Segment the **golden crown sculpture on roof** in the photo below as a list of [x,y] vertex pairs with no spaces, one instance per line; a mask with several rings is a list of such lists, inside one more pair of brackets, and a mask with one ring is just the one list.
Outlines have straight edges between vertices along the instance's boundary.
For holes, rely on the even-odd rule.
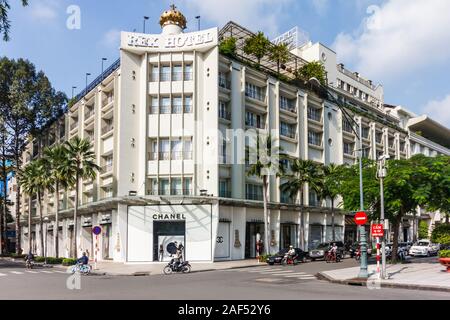
[[169,10],[163,12],[160,18],[160,22],[161,27],[163,27],[170,24],[174,24],[179,26],[180,28],[185,29],[187,25],[187,21],[184,15],[178,10],[177,9],[175,5],[171,5]]

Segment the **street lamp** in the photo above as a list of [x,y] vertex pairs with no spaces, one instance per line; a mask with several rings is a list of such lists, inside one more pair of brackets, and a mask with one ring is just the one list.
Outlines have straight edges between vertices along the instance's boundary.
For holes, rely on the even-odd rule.
[[47,264],[47,240],[48,228],[48,224],[49,218],[45,216],[43,220],[45,224],[45,232],[44,249],[44,266],[48,265]]
[[85,85],[86,83],[85,92],[85,96],[87,94],[88,82],[88,77],[92,74],[90,73],[86,73],[86,78]]
[[143,32],[145,35],[146,31],[146,21],[149,20],[149,17],[147,16],[142,17],[144,18],[143,23]]
[[72,86],[72,100],[74,97],[74,90],[78,88],[76,86]]
[[[379,158],[377,175],[380,180],[380,221],[383,226],[385,230],[385,222],[384,201],[384,179],[387,175],[387,171],[385,165],[386,165],[386,161],[390,159],[390,155],[384,155]],[[385,250],[386,242],[386,229],[385,234],[382,239],[382,265],[381,278],[384,279],[386,278],[386,254]]]
[[[359,141],[360,152],[358,153],[359,163],[359,171],[360,203],[360,211],[363,212],[364,210],[363,180],[362,165],[362,154],[363,150],[362,139],[362,126],[355,121],[348,113],[345,108],[338,99],[335,98],[330,92],[328,88],[321,84],[321,83],[318,79],[313,77],[308,82],[313,86],[320,88],[320,90],[326,93],[328,98],[337,105],[346,119],[349,123],[353,123],[357,126],[359,130],[359,135],[351,125],[352,130],[357,137]],[[358,277],[361,278],[368,278],[367,253],[367,243],[365,226],[359,226],[360,230],[361,261],[360,270]]]
[[197,19],[198,23],[198,31],[200,31],[200,25],[201,27],[200,23],[201,19],[200,21],[201,17],[199,14],[198,16],[194,17]]
[[101,68],[102,72],[101,70],[101,75],[103,75],[104,69],[104,62],[107,61],[107,58],[102,58],[102,70]]

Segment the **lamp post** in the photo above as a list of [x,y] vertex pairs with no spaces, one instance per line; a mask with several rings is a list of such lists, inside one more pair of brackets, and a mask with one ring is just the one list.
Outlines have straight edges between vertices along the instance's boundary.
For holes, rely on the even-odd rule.
[[104,62],[107,61],[107,58],[102,58],[102,66],[101,73],[103,76],[104,68]]
[[146,31],[146,21],[149,20],[149,17],[147,16],[142,17],[144,18],[143,23],[143,32],[145,35]]
[[86,79],[85,84],[86,84],[85,88],[85,92],[84,95],[88,94],[87,93],[88,83],[88,77],[92,74],[90,73],[86,73]]
[[78,88],[76,86],[72,86],[72,100],[74,97],[74,90]]
[[[380,180],[380,219],[384,229],[385,229],[385,222],[384,201],[384,178],[386,177],[387,173],[385,166],[386,160],[390,159],[390,155],[384,155],[379,158],[378,177]],[[382,239],[382,263],[381,278],[384,279],[386,278],[386,253],[385,249],[386,245],[386,229],[384,235]]]
[[45,216],[43,220],[45,224],[45,232],[44,249],[44,266],[48,265],[47,264],[47,240],[48,228],[48,224],[49,218]]
[[[327,98],[337,105],[341,111],[345,119],[351,123],[355,124],[359,129],[359,133],[356,132],[352,125],[352,130],[357,137],[359,141],[360,152],[358,156],[359,162],[359,172],[360,204],[360,211],[364,211],[363,181],[362,162],[362,154],[363,150],[362,145],[362,126],[353,119],[348,113],[345,108],[338,99],[336,99],[326,86],[322,85],[318,79],[313,77],[308,81],[311,85],[319,88],[327,94]],[[360,271],[358,277],[361,278],[368,278],[367,253],[367,243],[365,226],[360,226],[360,233],[361,259]]]
[[200,31],[201,23],[200,25],[201,19],[200,21],[201,17],[199,14],[198,16],[194,17],[197,19],[198,25],[198,31]]

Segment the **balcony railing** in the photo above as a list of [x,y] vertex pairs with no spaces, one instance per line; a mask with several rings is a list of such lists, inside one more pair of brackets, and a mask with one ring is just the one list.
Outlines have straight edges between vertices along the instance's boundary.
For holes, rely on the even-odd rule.
[[95,111],[96,110],[89,110],[85,112],[85,120],[87,120],[91,118],[93,115],[94,117]]
[[219,190],[219,197],[226,198],[231,198],[232,196],[232,195],[231,191],[227,190]]
[[245,122],[245,125],[248,126],[260,129],[264,129],[265,127],[266,126],[262,123],[255,122],[257,123],[253,122],[255,121],[249,121],[248,118]]
[[106,134],[112,131],[113,131],[114,127],[114,125],[113,124],[109,124],[102,127],[102,135]]
[[184,81],[191,81],[193,78],[193,73],[191,72],[184,72]]
[[352,125],[349,122],[345,121],[343,123],[343,131],[349,133],[353,133]]
[[231,81],[227,80],[228,79],[224,78],[219,77],[219,87],[220,87],[230,90],[231,88]]
[[248,200],[263,201],[263,195],[258,193],[254,193],[246,192],[246,199]]
[[308,108],[308,113],[307,111],[308,116],[308,119],[313,120],[319,122],[321,122],[322,116],[322,111],[315,108]]
[[170,160],[170,152],[159,152],[159,160]]
[[170,189],[163,189],[157,190],[159,189],[153,189],[147,190],[147,195],[193,195],[193,193],[192,189],[186,189],[172,188]]
[[265,95],[264,93],[256,92],[257,91],[246,90],[245,93],[246,97],[247,97],[264,102],[265,100]]
[[220,109],[219,110],[219,118],[227,120],[231,120],[231,114],[228,110]]
[[106,165],[101,167],[101,172],[102,174],[111,172],[113,169],[113,164],[108,164]]
[[280,135],[294,139],[296,138],[296,132],[293,130],[286,130],[280,129]]

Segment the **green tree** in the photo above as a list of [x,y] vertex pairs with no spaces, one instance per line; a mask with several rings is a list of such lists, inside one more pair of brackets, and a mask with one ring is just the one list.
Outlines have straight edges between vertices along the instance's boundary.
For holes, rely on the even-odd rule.
[[264,34],[263,32],[258,32],[258,33],[245,40],[245,42],[243,50],[245,54],[249,55],[253,55],[257,60],[257,66],[259,67],[260,65],[261,59],[269,52],[271,44],[270,42]]
[[82,139],[77,136],[71,140],[66,142],[65,145],[67,152],[68,160],[65,162],[63,170],[66,172],[68,181],[75,190],[75,201],[73,217],[74,228],[73,231],[72,252],[73,258],[77,258],[76,234],[77,230],[77,217],[79,202],[79,185],[81,179],[95,179],[96,173],[100,168],[99,166],[95,164],[95,154],[92,150],[92,144],[86,139]]
[[268,213],[268,204],[269,200],[268,197],[269,177],[272,175],[277,175],[279,172],[280,156],[282,156],[280,148],[276,144],[276,140],[270,135],[257,133],[252,138],[251,145],[246,150],[246,156],[249,163],[249,167],[247,171],[247,176],[254,176],[262,179],[263,195],[264,220],[265,230],[264,249],[266,254],[270,254],[270,244],[269,240],[270,224],[270,217]]
[[[22,156],[27,144],[30,133],[38,138],[42,129],[46,127],[49,122],[62,113],[63,106],[67,100],[64,94],[53,89],[48,79],[43,72],[37,72],[34,65],[25,59],[11,60],[5,57],[0,59],[0,122],[4,125],[7,135],[6,139],[8,155],[12,162],[12,168],[14,172],[19,172],[22,165]],[[16,231],[16,252],[20,253],[20,237],[21,233],[20,218],[20,206],[17,204],[15,213]],[[16,196],[15,203],[19,204],[21,196],[20,182],[19,181]]]
[[304,220],[303,209],[304,209],[305,187],[307,183],[309,190],[320,191],[321,171],[318,164],[310,160],[294,159],[291,164],[291,171],[283,175],[282,178],[288,180],[280,186],[283,192],[289,192],[291,198],[296,198],[300,194],[301,211],[300,228],[300,243],[303,250],[305,249]]
[[[47,163],[48,172],[54,184],[55,218],[55,230],[59,230],[57,227],[59,224],[59,213],[60,209],[59,202],[59,197],[61,188],[67,189],[68,185],[73,185],[74,182],[69,179],[73,175],[69,175],[67,170],[71,167],[67,165],[69,160],[68,157],[68,151],[64,145],[58,145],[44,150],[44,159]],[[59,243],[58,232],[56,231],[53,233],[54,241],[53,240],[54,247],[55,257],[58,258],[59,252]]]
[[314,61],[305,64],[297,70],[296,75],[297,78],[302,80],[306,82],[310,80],[308,79],[314,78],[318,79],[321,84],[323,85],[327,85],[326,80],[326,73],[324,65],[320,62],[316,61]]
[[428,225],[426,221],[421,220],[419,223],[418,229],[418,233],[419,239],[427,239],[429,235]]
[[283,64],[287,63],[289,60],[290,53],[287,44],[283,43],[279,43],[281,44],[272,45],[269,50],[269,58],[273,61],[277,63],[277,73],[280,74],[280,66]]
[[[3,34],[3,39],[4,41],[8,41],[10,40],[9,33],[11,25],[9,20],[8,17],[8,12],[10,8],[9,0],[0,0],[0,33]],[[21,0],[21,2],[23,6],[27,6],[28,4],[28,0]]]
[[31,253],[32,244],[31,242],[32,238],[31,234],[32,218],[32,197],[37,194],[38,185],[35,182],[35,178],[39,172],[38,166],[36,162],[31,162],[22,169],[18,174],[18,180],[24,193],[27,194],[29,199],[28,204],[28,248]]
[[341,166],[334,164],[330,164],[322,167],[322,175],[321,179],[318,184],[318,194],[321,199],[330,199],[331,203],[332,231],[332,241],[336,241],[335,226],[335,202],[340,193],[341,176],[342,168]]
[[447,247],[450,246],[450,225],[448,224],[440,224],[435,227],[432,233],[431,238],[431,242],[441,244]]
[[230,37],[221,41],[219,45],[219,49],[220,53],[221,53],[228,56],[232,56],[235,54],[236,50],[236,38],[232,37]]

